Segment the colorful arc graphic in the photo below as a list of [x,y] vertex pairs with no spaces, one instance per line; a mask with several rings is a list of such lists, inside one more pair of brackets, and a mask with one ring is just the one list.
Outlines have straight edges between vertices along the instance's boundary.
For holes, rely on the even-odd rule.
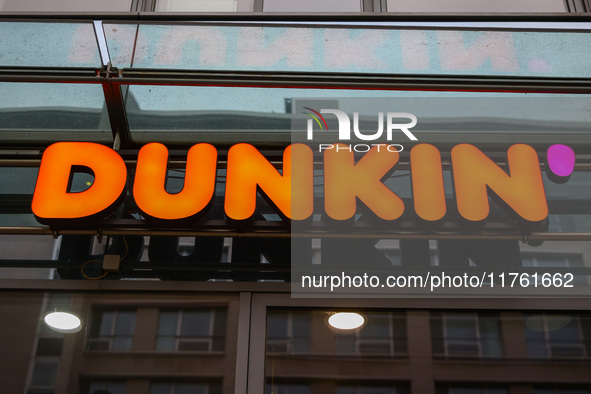
[[[307,113],[308,112],[304,113],[310,116],[317,122],[321,129],[322,131],[325,128],[328,132],[328,127],[326,122],[323,116],[317,111],[311,108],[307,107],[303,107],[303,108],[313,112],[315,114]],[[318,117],[321,119],[324,125],[324,128],[323,127],[318,118]]]

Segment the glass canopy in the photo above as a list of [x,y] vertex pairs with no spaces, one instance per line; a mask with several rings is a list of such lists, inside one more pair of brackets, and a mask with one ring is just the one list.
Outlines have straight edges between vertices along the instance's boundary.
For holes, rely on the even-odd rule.
[[[244,20],[212,21],[71,21],[51,18],[26,21],[0,17],[0,89],[0,142],[12,145],[23,143],[42,147],[56,140],[82,140],[106,143],[118,138],[122,147],[134,147],[151,140],[180,144],[208,139],[212,142],[229,143],[237,132],[246,140],[286,144],[294,98],[369,97],[396,97],[406,100],[416,97],[449,98],[498,97],[489,108],[474,109],[470,116],[478,118],[504,117],[527,121],[517,132],[584,134],[589,121],[588,86],[585,82],[591,75],[591,58],[580,54],[591,52],[591,42],[588,38],[590,23],[562,23],[502,22],[496,27],[490,23],[455,22],[452,27],[440,23],[394,22],[313,22]],[[528,102],[533,93],[544,93],[543,105],[528,105],[531,113],[522,113],[520,104]],[[560,118],[547,119],[555,110],[560,112]]]

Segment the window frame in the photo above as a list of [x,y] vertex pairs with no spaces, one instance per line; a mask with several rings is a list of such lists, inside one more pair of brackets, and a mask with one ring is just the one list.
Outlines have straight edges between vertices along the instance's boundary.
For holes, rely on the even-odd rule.
[[[387,318],[388,330],[388,338],[373,338],[363,335],[363,330],[358,331],[353,334],[355,337],[355,350],[354,354],[361,357],[370,357],[374,356],[378,357],[389,356],[392,358],[404,358],[408,356],[408,350],[405,352],[398,351],[396,345],[395,324],[395,319],[399,319],[403,321],[406,326],[407,315],[403,312],[394,311],[388,310],[390,311],[376,311],[376,313],[381,313]],[[383,344],[388,346],[388,352],[370,352],[361,350],[364,344]],[[405,347],[408,348],[408,344],[407,333],[405,330]],[[349,353],[341,353],[344,354],[351,354]]]
[[[92,311],[91,334],[88,339],[86,349],[89,352],[128,352],[133,351],[133,341],[135,334],[137,315],[137,309],[119,308],[97,308]],[[115,331],[117,327],[117,320],[118,322],[120,312],[132,312],[134,316],[133,326],[131,335],[115,335]],[[94,337],[92,334],[96,326],[94,326],[97,322],[97,314],[100,314],[100,323],[102,326],[102,315],[107,312],[111,312],[114,313],[110,328],[110,335],[106,336],[100,336],[100,325],[97,329],[98,336]],[[132,340],[128,349],[112,349],[114,339],[119,337],[128,337]],[[92,349],[91,347],[93,343],[98,343],[100,342],[105,342],[108,344],[107,349]]]
[[[158,328],[160,327],[160,320],[163,313],[176,313],[175,335],[162,335],[157,332],[155,340],[155,349],[157,352],[192,353],[205,353],[209,354],[224,353],[226,349],[220,350],[214,350],[214,342],[217,338],[214,332],[215,330],[216,317],[224,307],[219,307],[214,306],[210,307],[170,308],[163,308],[159,309]],[[181,334],[184,314],[192,311],[207,311],[210,315],[209,325],[208,329],[209,335],[205,337],[186,336]],[[182,342],[197,343],[207,343],[207,350],[181,350],[180,346]],[[158,341],[162,338],[172,338],[174,341],[174,350],[158,349]],[[224,338],[226,334],[226,327],[224,327]],[[224,312],[227,314],[227,308]]]
[[[528,355],[531,359],[554,360],[562,359],[569,360],[586,360],[591,358],[591,354],[587,350],[585,334],[581,320],[581,316],[577,314],[564,315],[569,317],[575,321],[578,338],[569,342],[553,340],[550,336],[553,330],[549,329],[549,325],[548,318],[554,316],[562,316],[560,315],[543,313],[538,315],[542,321],[543,329],[541,332],[543,335],[543,345],[546,355],[545,357],[537,357],[529,355],[529,348],[528,344],[532,342],[538,342],[537,340],[529,339],[527,336],[527,331],[533,331],[526,326],[525,344],[528,349]],[[565,355],[554,355],[554,347],[561,347],[571,349],[577,348],[580,352],[580,354],[571,356]],[[529,316],[534,316],[531,314],[524,313],[524,323]],[[565,326],[560,328],[561,329],[567,326]]]
[[[433,351],[434,358],[454,359],[469,359],[488,360],[501,359],[505,357],[505,350],[503,347],[503,336],[501,324],[501,317],[496,311],[489,316],[485,316],[479,311],[472,311],[445,310],[441,311],[431,311],[430,318],[431,329],[434,330],[434,326],[439,320],[441,337],[436,337],[437,332],[432,330],[432,340],[436,339],[440,341],[440,346],[443,352],[437,352]],[[449,328],[446,325],[446,320],[451,320],[452,316],[448,314],[461,314],[471,318],[473,320],[475,333],[474,339],[457,339],[453,338],[451,342],[463,344],[474,344],[477,351],[476,353],[459,353],[450,351],[449,346],[448,332]],[[499,354],[484,354],[483,348],[483,339],[485,339],[482,332],[482,319],[488,317],[495,319],[498,337],[495,339],[499,341]]]

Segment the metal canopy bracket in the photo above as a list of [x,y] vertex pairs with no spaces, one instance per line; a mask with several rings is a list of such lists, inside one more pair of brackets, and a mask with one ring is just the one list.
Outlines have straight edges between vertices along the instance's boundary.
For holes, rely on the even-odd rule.
[[101,60],[102,67],[98,74],[103,80],[102,84],[106,105],[114,140],[113,148],[116,150],[123,148],[129,147],[131,143],[131,137],[125,109],[125,105],[121,90],[120,84],[113,84],[112,80],[120,76],[119,70],[112,66],[105,33],[104,30],[103,22],[99,20],[94,20],[93,25]]

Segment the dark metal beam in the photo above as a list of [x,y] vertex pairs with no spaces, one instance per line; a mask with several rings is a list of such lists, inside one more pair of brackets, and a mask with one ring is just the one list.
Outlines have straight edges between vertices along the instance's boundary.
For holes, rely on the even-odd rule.
[[584,13],[508,13],[504,14],[496,13],[397,13],[393,12],[377,13],[304,13],[300,14],[290,13],[247,12],[225,13],[201,13],[135,12],[94,13],[84,12],[39,12],[33,13],[11,12],[5,12],[0,16],[0,20],[35,21],[39,20],[80,21],[100,20],[109,21],[128,21],[136,24],[138,20],[149,22],[169,22],[183,21],[194,22],[199,21],[222,22],[271,22],[275,21],[288,22],[354,22],[452,22],[591,22],[591,15]]
[[95,68],[77,68],[55,67],[12,67],[0,66],[0,82],[35,82],[58,83],[86,83],[97,84],[102,82],[97,69]]
[[147,85],[212,86],[248,87],[297,88],[328,89],[407,90],[450,91],[513,92],[580,94],[591,94],[591,78],[512,77],[445,75],[376,74],[352,73],[283,72],[217,71],[133,69],[125,69],[120,71],[120,77],[111,81],[118,84]]
[[0,67],[0,81],[11,82],[32,82],[71,83],[76,82],[121,85],[153,85],[198,86],[258,87],[281,88],[343,89],[394,90],[465,91],[582,94],[591,94],[591,78],[573,78],[494,76],[436,75],[341,73],[237,71],[168,70],[154,69],[116,69],[66,68]]

